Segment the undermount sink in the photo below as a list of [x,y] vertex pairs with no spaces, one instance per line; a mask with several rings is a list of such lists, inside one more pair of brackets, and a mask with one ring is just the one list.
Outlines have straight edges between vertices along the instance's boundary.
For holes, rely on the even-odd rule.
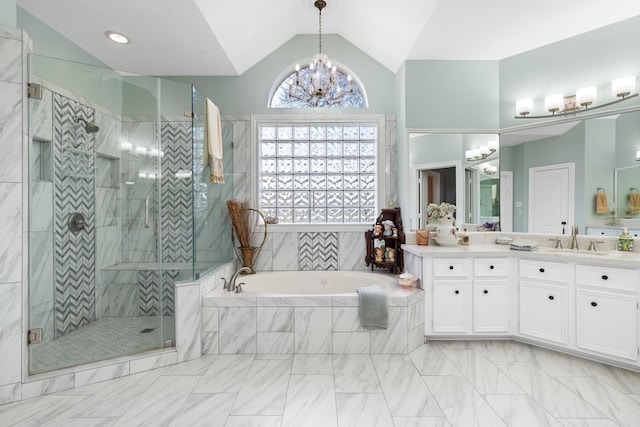
[[592,255],[597,256],[606,256],[612,254],[608,251],[598,251],[578,249],[564,249],[548,248],[544,248],[544,252],[550,252],[568,254]]

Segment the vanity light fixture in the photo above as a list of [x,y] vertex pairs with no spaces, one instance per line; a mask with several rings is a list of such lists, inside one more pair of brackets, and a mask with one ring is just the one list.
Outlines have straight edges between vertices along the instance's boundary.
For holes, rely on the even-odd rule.
[[491,164],[487,162],[488,163],[483,163],[480,167],[483,173],[487,175],[494,175],[496,174],[498,170],[497,166],[491,165]]
[[498,150],[498,141],[489,141],[488,143],[478,148],[473,149],[465,151],[465,157],[467,161],[471,161],[482,160],[486,159]]
[[106,31],[105,34],[109,39],[117,43],[122,44],[127,44],[131,43],[131,39],[123,34],[115,31]]
[[640,161],[640,151],[637,151],[636,154],[636,161]]
[[555,94],[545,97],[545,110],[551,114],[532,116],[531,114],[533,107],[533,98],[527,98],[516,101],[516,119],[533,119],[557,117],[561,117],[586,111],[604,107],[638,96],[636,89],[636,76],[628,76],[612,80],[612,94],[618,98],[612,101],[593,106],[596,102],[597,96],[597,86],[590,86],[577,90],[575,95],[565,96],[561,94]]

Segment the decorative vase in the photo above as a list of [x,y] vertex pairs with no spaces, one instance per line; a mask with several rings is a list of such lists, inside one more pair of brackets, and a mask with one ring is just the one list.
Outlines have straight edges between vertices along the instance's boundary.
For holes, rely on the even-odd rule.
[[237,247],[240,251],[242,265],[249,268],[253,270],[253,263],[255,251],[259,248],[253,247]]
[[435,230],[439,239],[455,239],[456,237],[457,230],[455,226],[455,219],[452,217],[444,217],[438,219],[436,225]]

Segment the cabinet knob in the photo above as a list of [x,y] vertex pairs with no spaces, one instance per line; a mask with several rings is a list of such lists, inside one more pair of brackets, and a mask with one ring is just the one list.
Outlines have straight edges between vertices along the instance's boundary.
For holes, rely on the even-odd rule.
[[540,268],[539,271],[540,273],[544,273],[545,271],[545,269],[544,268]]
[[548,298],[550,300],[554,300],[554,296],[553,295],[549,295]]
[[595,302],[591,302],[591,306],[596,307],[598,305],[597,302],[593,301]]
[[488,294],[488,290],[484,290],[483,292],[484,294]]
[[459,294],[460,291],[459,290],[455,290],[454,292],[456,295]]
[[495,269],[494,268],[494,265],[490,265],[489,268],[491,270]]
[[450,270],[453,270],[454,268],[453,264],[452,266],[451,264],[449,267]]
[[606,275],[602,275],[602,280],[608,280],[608,276]]

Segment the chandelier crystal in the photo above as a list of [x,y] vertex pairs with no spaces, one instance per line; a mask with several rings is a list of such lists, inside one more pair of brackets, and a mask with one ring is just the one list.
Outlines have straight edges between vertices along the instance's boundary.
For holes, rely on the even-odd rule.
[[313,56],[313,61],[302,69],[298,63],[295,68],[295,78],[289,85],[287,96],[303,103],[310,107],[322,107],[341,106],[349,94],[354,92],[351,75],[345,75],[337,70],[336,66],[332,64],[327,55],[322,53],[322,10],[328,4],[323,0],[315,0],[314,5],[319,11],[319,52]]

